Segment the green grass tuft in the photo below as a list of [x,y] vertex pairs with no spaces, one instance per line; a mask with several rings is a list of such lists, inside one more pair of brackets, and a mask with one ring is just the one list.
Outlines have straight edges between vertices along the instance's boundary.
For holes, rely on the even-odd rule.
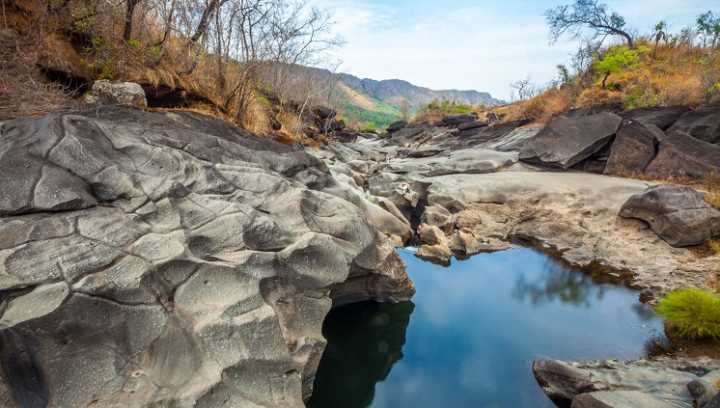
[[711,338],[720,341],[720,297],[708,291],[694,288],[689,288],[671,292],[661,300],[657,308],[658,314],[666,319],[673,327],[677,329],[680,336],[690,339],[700,339]]

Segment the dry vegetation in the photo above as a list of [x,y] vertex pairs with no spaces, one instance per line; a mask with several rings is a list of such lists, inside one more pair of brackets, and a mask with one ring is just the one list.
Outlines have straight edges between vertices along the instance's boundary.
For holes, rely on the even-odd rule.
[[[282,121],[287,133],[302,132],[297,107],[322,94],[317,88],[327,89],[327,85],[307,82],[298,88],[298,80],[279,67],[311,62],[337,43],[329,34],[330,20],[328,15],[301,2],[286,0],[131,0],[110,2],[103,0],[3,0],[5,20],[1,21],[0,44],[0,119],[45,113],[74,105],[93,80],[104,79],[138,82],[146,89],[150,105],[156,108],[181,108],[218,116],[260,133],[270,130],[271,118]],[[278,106],[269,106],[265,93],[272,93]]]

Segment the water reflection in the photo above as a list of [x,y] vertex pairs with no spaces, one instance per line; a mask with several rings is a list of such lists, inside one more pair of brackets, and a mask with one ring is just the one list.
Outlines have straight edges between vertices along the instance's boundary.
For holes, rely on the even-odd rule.
[[420,261],[407,251],[400,251],[418,291],[412,304],[394,305],[363,304],[335,310],[326,322],[325,331],[329,344],[317,375],[311,408],[362,407],[534,407],[553,407],[536,383],[530,369],[531,361],[538,358],[576,359],[635,358],[644,357],[649,338],[662,337],[662,323],[649,308],[639,304],[637,292],[623,287],[597,283],[588,277],[559,265],[540,253],[527,249],[517,249],[498,253],[479,255],[446,268]]
[[526,273],[517,276],[512,296],[520,300],[528,300],[534,305],[557,301],[577,306],[590,307],[591,300],[601,300],[604,294],[604,286],[595,284],[590,276],[566,268],[552,259],[548,258],[541,263],[538,273],[529,277]]
[[403,359],[402,348],[405,343],[405,333],[415,305],[410,302],[395,304],[381,304],[370,302],[346,306],[332,311],[325,320],[324,334],[328,342],[315,382],[313,396],[308,407],[338,407],[337,402],[342,400],[342,406],[349,408],[357,407],[362,408],[369,406],[374,399],[376,383],[386,379],[395,363]]

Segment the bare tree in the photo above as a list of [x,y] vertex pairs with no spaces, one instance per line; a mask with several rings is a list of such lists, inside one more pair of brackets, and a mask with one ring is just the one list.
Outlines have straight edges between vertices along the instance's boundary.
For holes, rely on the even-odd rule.
[[534,96],[535,92],[535,88],[528,77],[525,79],[516,81],[509,86],[517,93],[519,100],[526,100]]
[[610,12],[605,4],[601,4],[596,0],[577,0],[573,3],[549,9],[545,14],[547,23],[550,29],[551,40],[555,42],[566,33],[570,33],[573,37],[578,38],[589,31],[590,39],[595,40],[602,37],[613,36],[622,37],[630,48],[635,48],[634,37],[627,31],[625,18],[615,12]]
[[130,41],[132,35],[133,21],[134,12],[137,6],[142,0],[126,0],[126,9],[124,27],[123,36],[123,40],[126,42]]

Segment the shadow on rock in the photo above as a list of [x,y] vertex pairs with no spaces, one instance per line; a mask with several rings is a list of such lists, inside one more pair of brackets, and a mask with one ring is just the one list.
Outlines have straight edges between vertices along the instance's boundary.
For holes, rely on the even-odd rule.
[[375,385],[388,377],[394,364],[403,358],[402,349],[406,340],[405,336],[410,317],[415,307],[413,303],[384,304],[371,302],[365,302],[341,307],[333,310],[327,317],[324,324],[324,333],[328,343],[317,373],[312,397],[307,405],[312,408],[339,407],[354,408],[367,407],[373,400],[375,392]]

